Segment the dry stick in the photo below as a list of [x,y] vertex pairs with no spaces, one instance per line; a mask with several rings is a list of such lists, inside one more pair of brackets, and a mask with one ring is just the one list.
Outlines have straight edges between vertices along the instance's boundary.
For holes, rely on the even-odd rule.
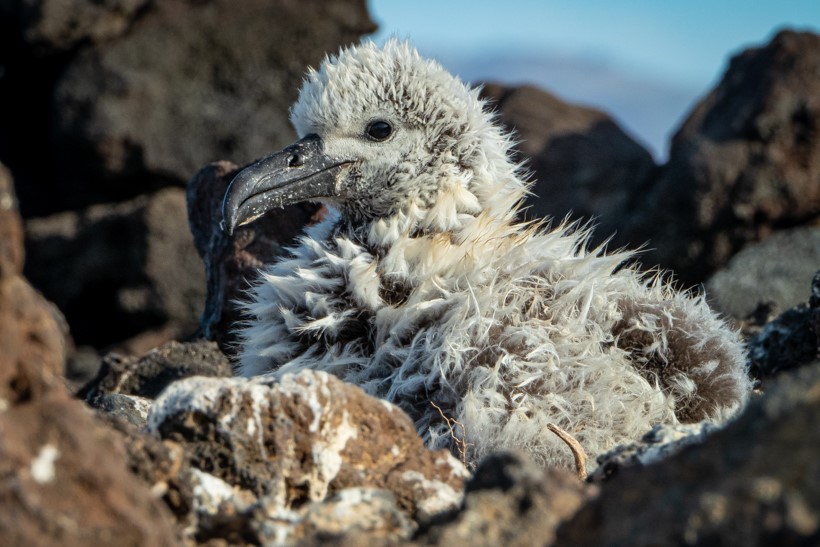
[[460,440],[456,435],[453,425],[457,425],[461,426],[462,432],[466,431],[464,425],[452,418],[445,416],[441,408],[433,402],[431,400],[430,403],[438,412],[449,428],[450,434],[461,455],[462,463],[467,467],[467,444],[463,437]]
[[572,452],[574,457],[577,475],[581,480],[585,480],[587,475],[586,470],[586,463],[587,457],[583,448],[577,440],[563,429],[554,424],[551,423],[547,425],[548,429],[558,436],[563,441],[566,443]]

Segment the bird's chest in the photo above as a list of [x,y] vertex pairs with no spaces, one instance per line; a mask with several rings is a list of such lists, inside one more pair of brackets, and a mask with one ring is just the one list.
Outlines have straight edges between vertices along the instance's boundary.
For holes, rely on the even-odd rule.
[[436,325],[456,301],[435,279],[387,272],[380,257],[371,253],[363,252],[345,257],[334,256],[315,261],[310,268],[296,268],[291,274],[291,285],[298,286],[292,299],[281,306],[282,319],[292,337],[298,339],[305,350],[311,347],[315,350],[323,351],[353,353],[369,357],[387,346],[398,347],[407,345],[421,332]]

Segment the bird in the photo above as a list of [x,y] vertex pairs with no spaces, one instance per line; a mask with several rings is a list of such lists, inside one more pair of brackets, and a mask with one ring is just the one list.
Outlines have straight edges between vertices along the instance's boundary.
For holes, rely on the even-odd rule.
[[283,258],[262,268],[241,304],[244,320],[238,327],[236,375],[275,377],[308,369],[328,372],[404,409],[429,448],[448,448],[471,466],[493,451],[510,449],[526,452],[541,466],[572,468],[578,463],[564,441],[549,431],[555,427],[577,441],[594,469],[594,458],[617,445],[641,437],[655,425],[727,420],[744,406],[752,389],[740,336],[708,307],[703,294],[679,290],[664,275],[643,272],[631,263],[634,251],[590,244],[591,226],[568,220],[519,221],[522,204],[531,187],[526,167],[514,159],[515,136],[503,128],[491,106],[480,97],[480,89],[464,82],[402,40],[391,39],[380,45],[368,41],[345,47],[308,70],[289,118],[300,140],[242,169],[230,183],[223,202],[223,227],[228,233],[276,208],[305,200],[325,204],[327,217],[307,229]]

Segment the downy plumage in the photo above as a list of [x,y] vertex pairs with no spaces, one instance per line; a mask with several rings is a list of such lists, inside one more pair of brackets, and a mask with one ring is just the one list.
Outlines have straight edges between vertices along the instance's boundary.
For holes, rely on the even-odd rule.
[[[470,462],[498,448],[512,447],[526,450],[544,465],[573,466],[572,456],[564,443],[546,429],[551,422],[573,435],[591,456],[644,434],[655,424],[724,419],[743,405],[750,391],[742,346],[737,336],[698,298],[622,265],[632,254],[587,247],[587,231],[569,223],[552,228],[515,220],[528,186],[521,169],[511,158],[511,138],[501,130],[477,92],[402,42],[390,41],[382,47],[367,43],[346,49],[309,72],[290,117],[302,141],[240,173],[226,196],[225,214],[229,229],[254,218],[273,206],[306,199],[324,201],[334,212],[302,237],[289,256],[263,270],[244,307],[249,321],[242,327],[238,375],[278,375],[306,368],[328,371],[406,409],[430,447],[454,446],[453,434],[466,442]],[[443,416],[460,423],[452,433]]]

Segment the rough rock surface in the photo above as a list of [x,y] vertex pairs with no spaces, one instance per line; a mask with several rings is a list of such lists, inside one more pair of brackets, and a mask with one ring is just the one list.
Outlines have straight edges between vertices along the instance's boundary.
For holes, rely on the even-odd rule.
[[103,364],[96,378],[82,389],[80,395],[86,397],[91,401],[97,396],[105,394],[122,394],[154,399],[169,385],[176,380],[193,376],[220,377],[233,376],[232,367],[226,356],[220,351],[214,342],[199,340],[190,342],[169,342],[140,357],[131,357],[114,354],[108,354],[103,360]]
[[0,491],[0,534],[9,545],[177,545],[170,515],[163,505],[152,496],[148,488],[127,470],[122,447],[113,433],[94,419],[89,410],[78,401],[69,399],[58,389],[35,401],[13,406],[0,414],[0,473],[4,478]]
[[146,347],[132,349],[141,353],[169,339],[189,335],[195,331],[205,292],[204,276],[186,221],[186,206],[183,189],[170,188],[123,203],[92,206],[81,212],[70,212],[29,220],[26,224],[28,258],[25,271],[33,283],[65,313],[76,342],[101,347],[119,342],[149,330],[165,330],[164,337],[147,341]]
[[607,238],[626,222],[625,215],[632,196],[644,187],[657,168],[649,152],[627,135],[607,114],[594,109],[565,102],[547,92],[531,86],[505,88],[497,84],[488,84],[483,88],[482,97],[490,99],[499,113],[499,119],[508,128],[514,130],[520,159],[527,159],[527,167],[533,170],[535,181],[533,195],[526,201],[528,218],[539,218],[548,215],[560,220],[570,213],[573,219],[594,219],[597,225],[596,234],[600,240]]
[[[265,378],[245,379],[192,378],[173,383],[156,401],[149,416],[150,431],[184,446],[190,465],[199,472],[200,488],[194,488],[194,504],[198,512],[221,516],[243,529],[253,528],[257,540],[276,538],[300,539],[300,534],[316,530],[316,521],[309,526],[302,520],[319,509],[304,509],[305,504],[322,501],[329,495],[338,494],[355,506],[362,503],[361,496],[343,492],[349,488],[388,489],[408,519],[424,520],[439,512],[454,509],[459,505],[466,469],[446,451],[431,452],[424,448],[409,418],[401,410],[327,374],[305,370],[298,374],[285,376],[279,384]],[[404,535],[409,529],[391,517],[374,521],[373,532],[382,533],[386,527]],[[371,502],[381,505],[380,496],[371,497]],[[261,510],[267,517],[252,517]],[[394,512],[376,512],[390,516]],[[328,524],[331,536],[334,524]]]
[[437,545],[520,546],[553,544],[558,526],[573,515],[583,504],[598,491],[595,487],[582,483],[575,475],[560,469],[542,469],[533,464],[525,455],[512,452],[500,452],[485,458],[466,487],[464,503],[458,510],[442,516],[418,532],[413,543],[420,545]]
[[176,545],[176,537],[168,511],[151,494],[148,488],[126,469],[124,452],[115,434],[95,419],[88,408],[68,396],[61,377],[66,345],[63,328],[53,307],[31,288],[20,274],[22,266],[22,231],[9,178],[0,167],[0,299],[0,458],[0,507],[0,535],[4,543],[24,545],[120,545],[127,544]]
[[598,465],[588,479],[592,481],[599,481],[610,478],[622,470],[629,467],[648,465],[667,458],[680,451],[684,447],[705,442],[706,438],[720,428],[711,422],[699,422],[690,424],[664,425],[656,426],[642,437],[640,441],[621,445],[597,458]]
[[652,240],[644,262],[672,267],[686,284],[702,282],[748,242],[762,239],[773,230],[805,224],[820,217],[820,74],[820,35],[807,32],[782,31],[767,45],[745,51],[735,56],[719,84],[695,108],[673,139],[669,160],[657,179],[637,201],[633,209],[635,216],[618,241],[636,243]]
[[16,19],[16,26],[22,40],[39,55],[56,53],[69,50],[85,42],[100,42],[114,38],[124,33],[140,10],[146,6],[150,0],[45,0],[35,1],[7,1],[0,4],[0,14],[3,18]]
[[12,179],[5,167],[0,163],[0,412],[10,403],[29,400],[60,384],[66,355],[66,328],[60,312],[32,287],[22,275],[24,256],[22,222],[18,212]]
[[245,226],[238,228],[231,237],[219,228],[222,221],[222,204],[227,187],[239,168],[230,162],[223,161],[209,165],[198,172],[187,185],[188,219],[196,248],[205,265],[207,292],[204,311],[200,321],[200,333],[208,339],[217,341],[223,351],[229,354],[234,352],[234,326],[241,317],[236,305],[261,267],[274,261],[306,226],[321,219],[325,209],[313,203],[300,203],[276,210]]
[[750,337],[747,343],[751,364],[751,373],[758,379],[770,377],[780,371],[799,367],[820,358],[820,269],[813,276],[808,302],[789,309],[767,324],[757,333]]
[[716,310],[737,320],[747,319],[762,303],[770,307],[770,312],[777,313],[805,302],[807,284],[820,265],[820,226],[807,226],[776,232],[762,242],[751,243],[734,255],[727,265],[713,275],[706,284],[707,298]]
[[109,43],[84,49],[68,66],[55,89],[55,141],[61,167],[79,200],[106,201],[132,196],[152,187],[183,183],[204,163],[229,156],[245,163],[282,147],[293,137],[287,119],[287,109],[295,97],[305,66],[318,64],[323,54],[375,30],[362,0],[328,2],[287,0],[273,3],[259,0],[238,3],[225,0],[201,2],[171,0],[154,3],[129,33]]
[[737,420],[713,435],[702,445],[688,448],[660,463],[643,468],[626,469],[602,485],[600,495],[586,505],[569,521],[559,528],[555,545],[632,545],[636,546],[698,544],[721,545],[816,545],[820,540],[820,458],[816,457],[820,439],[817,418],[820,413],[820,362],[781,376],[777,384],[761,398],[752,402]]

